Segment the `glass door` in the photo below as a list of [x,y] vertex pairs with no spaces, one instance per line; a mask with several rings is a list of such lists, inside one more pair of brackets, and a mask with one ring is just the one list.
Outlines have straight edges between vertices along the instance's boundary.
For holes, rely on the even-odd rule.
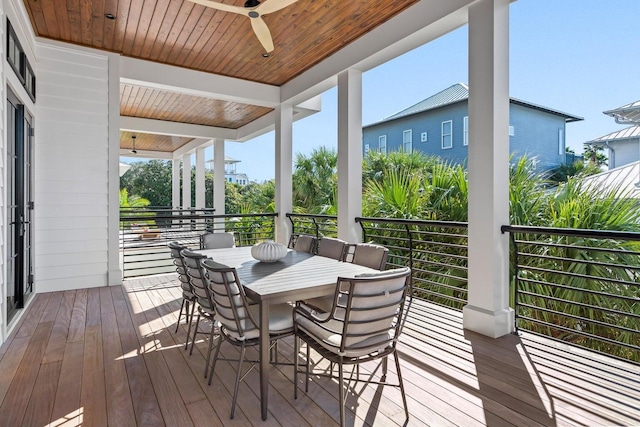
[[24,307],[25,299],[33,291],[32,242],[32,234],[31,230],[33,206],[32,197],[32,152],[33,132],[32,119],[16,96],[8,88],[7,107],[7,223],[7,279],[6,283],[7,309],[7,321],[10,321],[20,308]]

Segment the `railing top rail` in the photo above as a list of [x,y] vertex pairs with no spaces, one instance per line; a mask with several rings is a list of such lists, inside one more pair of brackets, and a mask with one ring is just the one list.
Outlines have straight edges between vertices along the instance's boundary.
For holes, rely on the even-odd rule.
[[448,228],[454,228],[467,229],[469,224],[465,222],[447,221],[419,220],[414,220],[390,218],[355,217],[355,221],[360,223],[365,222],[371,222],[386,223],[408,225],[428,226]]
[[286,217],[289,218],[294,218],[301,217],[306,218],[327,219],[332,219],[337,220],[337,216],[333,215],[313,214],[302,214],[290,213],[286,213]]
[[[205,212],[202,210],[196,210],[194,209],[192,213],[187,210],[170,211],[164,210],[142,210],[121,212],[120,215],[120,221],[129,221],[127,220],[138,221],[147,218],[172,220],[179,219],[187,220],[188,219],[201,219],[203,218],[202,214],[198,214],[198,212]],[[206,217],[215,219],[230,218],[245,218],[268,217],[277,217],[279,213],[236,214],[226,214],[212,215],[207,213]],[[147,217],[138,215],[141,213],[147,213],[152,215]],[[172,215],[174,213],[180,213],[179,217]]]
[[566,236],[592,238],[640,241],[640,232],[611,231],[607,230],[592,230],[582,229],[560,228],[525,226],[503,225],[501,228],[502,233],[538,234],[547,235]]

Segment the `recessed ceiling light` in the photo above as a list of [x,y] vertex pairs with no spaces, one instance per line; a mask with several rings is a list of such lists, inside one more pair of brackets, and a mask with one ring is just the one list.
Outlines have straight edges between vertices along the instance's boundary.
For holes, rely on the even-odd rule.
[[115,20],[116,18],[116,16],[110,13],[105,13],[104,17],[111,20]]

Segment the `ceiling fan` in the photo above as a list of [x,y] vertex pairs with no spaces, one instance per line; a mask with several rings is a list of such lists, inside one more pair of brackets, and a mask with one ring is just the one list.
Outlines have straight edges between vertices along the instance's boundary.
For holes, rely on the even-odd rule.
[[257,0],[247,0],[243,7],[237,6],[206,0],[188,0],[194,3],[202,5],[223,11],[234,13],[247,16],[251,19],[251,24],[255,34],[267,53],[274,50],[273,41],[268,27],[262,18],[262,16],[282,9],[296,2],[298,0],[266,0],[262,3]]

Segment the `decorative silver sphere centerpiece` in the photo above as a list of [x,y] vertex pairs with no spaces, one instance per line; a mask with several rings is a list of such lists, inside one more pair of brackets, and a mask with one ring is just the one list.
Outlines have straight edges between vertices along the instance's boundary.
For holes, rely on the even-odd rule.
[[266,240],[266,241],[259,243],[255,245],[251,248],[251,253],[252,257],[262,262],[266,262],[268,263],[277,261],[282,258],[286,256],[287,252],[286,246],[280,243],[275,242],[271,240]]

